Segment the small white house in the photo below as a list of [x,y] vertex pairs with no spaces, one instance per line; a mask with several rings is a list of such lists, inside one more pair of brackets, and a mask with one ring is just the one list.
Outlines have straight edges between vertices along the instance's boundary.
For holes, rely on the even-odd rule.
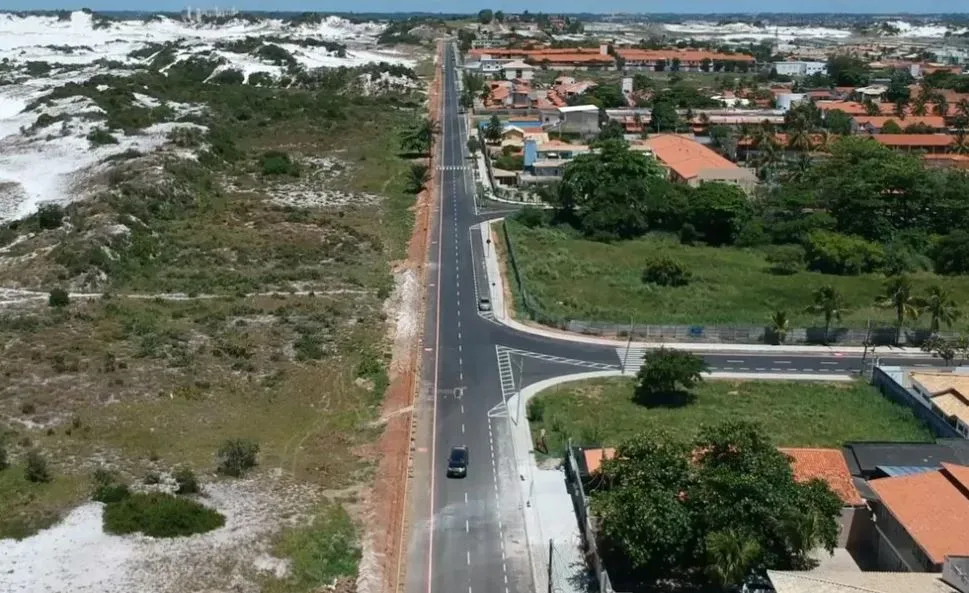
[[575,133],[584,136],[589,136],[598,134],[600,130],[599,109],[596,105],[578,105],[574,106],[567,106],[558,108],[561,120],[557,127],[557,131],[565,133]]
[[534,75],[535,67],[519,60],[512,61],[502,65],[502,70],[505,80],[523,80],[528,81],[532,79]]

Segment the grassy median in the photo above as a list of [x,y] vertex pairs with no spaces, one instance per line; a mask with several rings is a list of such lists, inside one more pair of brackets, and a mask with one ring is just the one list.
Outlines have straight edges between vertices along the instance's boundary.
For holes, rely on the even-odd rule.
[[907,408],[892,403],[870,386],[860,381],[844,383],[709,380],[692,390],[696,397],[693,401],[680,407],[647,407],[634,402],[634,378],[610,378],[564,384],[544,392],[530,402],[529,415],[532,432],[536,436],[545,428],[550,455],[559,455],[570,437],[575,444],[587,446],[614,446],[644,430],[661,429],[678,439],[691,440],[700,425],[732,420],[758,421],[778,446],[837,447],[848,441],[867,440],[916,441],[932,440],[932,434]]

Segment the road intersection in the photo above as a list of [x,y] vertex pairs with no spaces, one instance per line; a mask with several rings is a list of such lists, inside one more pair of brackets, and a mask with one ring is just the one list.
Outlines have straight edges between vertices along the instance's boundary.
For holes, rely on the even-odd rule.
[[[478,299],[492,290],[485,262],[485,245],[479,226],[487,217],[479,214],[466,146],[468,120],[459,113],[458,69],[452,44],[447,44],[442,59],[442,101],[437,215],[430,230],[432,246],[427,264],[429,269],[420,402],[428,414],[418,417],[429,425],[427,441],[417,438],[415,467],[425,469],[413,485],[406,593],[527,593],[535,589],[522,511],[525,504],[507,425],[510,413],[505,403],[517,389],[552,377],[586,371],[622,370],[634,374],[646,346],[627,349],[615,344],[574,341],[553,335],[539,335],[503,323],[491,312],[478,311]],[[701,352],[712,371],[732,373],[845,374],[861,372],[861,356],[857,353],[759,351]],[[444,469],[451,446],[466,445],[470,448],[469,473],[465,479],[446,479]],[[883,364],[938,364],[928,357],[882,356]]]

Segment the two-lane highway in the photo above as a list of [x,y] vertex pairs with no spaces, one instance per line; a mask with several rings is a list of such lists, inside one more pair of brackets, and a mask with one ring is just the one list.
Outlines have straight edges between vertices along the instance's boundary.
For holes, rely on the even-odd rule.
[[[407,592],[414,593],[525,593],[535,589],[524,535],[521,497],[509,442],[498,439],[503,406],[510,389],[552,376],[592,369],[620,369],[625,359],[628,371],[636,368],[643,351],[626,352],[621,348],[565,341],[523,333],[478,314],[478,299],[488,288],[484,270],[480,233],[472,229],[482,220],[475,212],[474,182],[466,152],[467,122],[459,112],[458,76],[453,45],[448,43],[441,60],[443,83],[440,141],[438,206],[431,230],[432,243],[428,263],[429,273],[423,359],[422,398],[430,426],[427,447],[416,447],[415,466],[427,470],[413,485],[412,530],[408,551]],[[793,355],[765,352],[737,354],[713,353],[704,356],[712,370],[727,372],[842,373],[861,371],[859,356]],[[447,479],[445,472],[449,450],[456,444],[470,447],[469,473],[465,479]],[[528,371],[515,376],[508,363],[513,357],[528,358]],[[918,364],[936,364],[930,359],[920,359]]]

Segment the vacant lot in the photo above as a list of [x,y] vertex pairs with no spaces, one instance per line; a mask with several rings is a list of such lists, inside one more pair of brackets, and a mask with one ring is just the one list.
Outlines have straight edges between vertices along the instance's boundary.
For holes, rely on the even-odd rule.
[[694,389],[696,400],[681,407],[645,407],[633,401],[634,378],[613,378],[565,384],[542,393],[530,402],[531,429],[536,435],[545,427],[550,454],[561,452],[570,437],[575,444],[614,446],[644,430],[666,430],[672,437],[686,440],[693,437],[699,425],[717,423],[728,420],[745,420],[759,422],[778,446],[836,447],[851,440],[890,440],[907,441],[930,440],[933,436],[906,408],[893,404],[866,383],[820,383],[764,381],[706,381]]
[[[687,246],[668,236],[650,236],[642,239],[608,244],[583,239],[566,230],[525,227],[513,221],[506,221],[526,288],[538,306],[553,318],[628,323],[631,318],[637,323],[699,325],[766,325],[770,314],[779,310],[787,311],[793,327],[823,326],[823,319],[804,311],[811,302],[811,290],[825,284],[833,285],[843,294],[850,309],[843,317],[842,326],[862,328],[870,318],[873,323],[892,325],[894,312],[873,305],[883,289],[883,275],[835,276],[806,271],[790,275],[772,274],[763,254],[757,250],[726,247]],[[646,260],[658,256],[668,256],[681,262],[693,275],[691,282],[683,287],[661,287],[643,284],[641,276]],[[917,292],[934,283],[946,286],[965,310],[969,309],[969,277],[941,277],[927,273],[912,275]],[[914,326],[928,326],[928,319],[923,317]]]

